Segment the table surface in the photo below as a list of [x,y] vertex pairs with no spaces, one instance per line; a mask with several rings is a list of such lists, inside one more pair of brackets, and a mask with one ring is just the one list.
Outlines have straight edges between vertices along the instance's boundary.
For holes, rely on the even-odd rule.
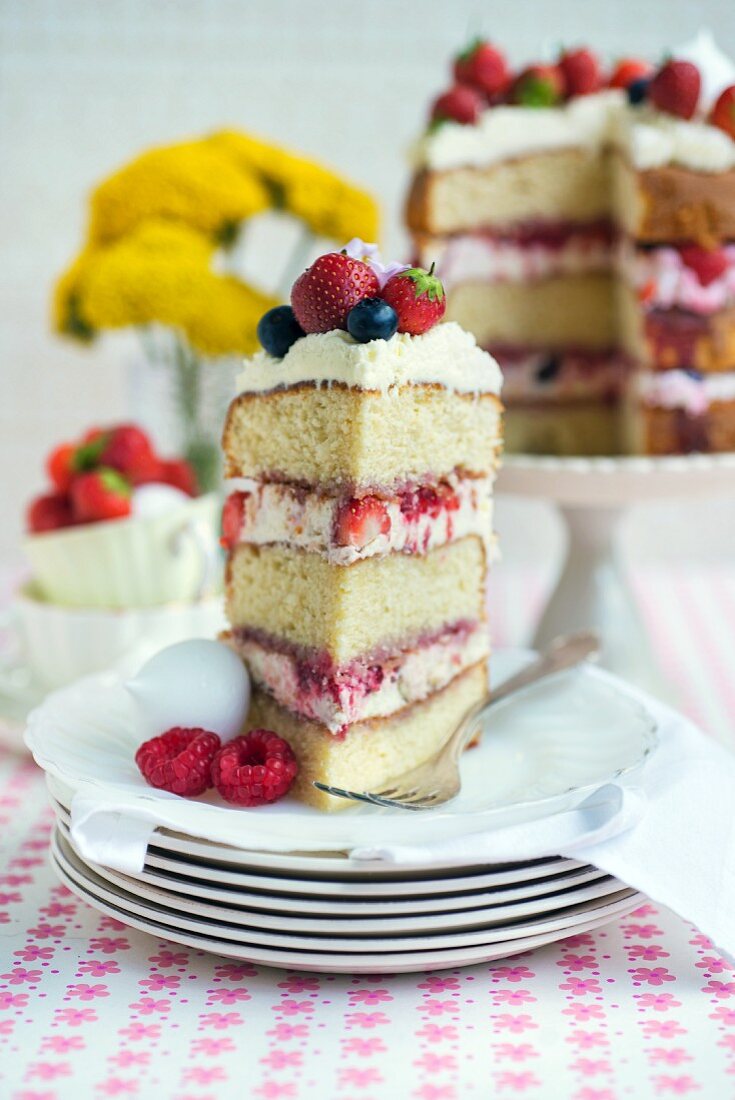
[[[87,907],[56,881],[45,856],[52,819],[41,777],[30,762],[0,754],[0,1096],[15,1100],[84,1100],[88,1097],[157,1097],[161,1100],[219,1100],[237,1097],[341,1100],[348,1097],[450,1100],[470,1095],[524,1096],[532,1100],[612,1100],[658,1096],[735,1097],[735,972],[696,928],[651,902],[610,925],[498,963],[434,973],[348,977],[284,972],[228,961],[137,933]],[[677,687],[682,708],[718,737],[729,741],[735,704],[735,571],[714,565],[706,570],[681,568],[638,574],[636,588],[663,670]],[[523,640],[543,593],[534,579],[502,568],[492,591],[495,640],[515,644]]]

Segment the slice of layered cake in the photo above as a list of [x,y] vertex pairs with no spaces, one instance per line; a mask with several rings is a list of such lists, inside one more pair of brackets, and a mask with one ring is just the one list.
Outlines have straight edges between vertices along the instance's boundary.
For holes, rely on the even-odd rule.
[[223,530],[228,549],[227,606],[232,643],[247,663],[256,689],[248,725],[270,727],[289,741],[300,763],[295,796],[327,810],[348,805],[315,790],[313,780],[349,788],[372,789],[425,760],[440,746],[469,707],[487,692],[488,631],[485,612],[485,577],[492,550],[491,494],[501,443],[500,371],[494,360],[456,323],[436,324],[444,310],[443,288],[430,274],[412,269],[391,274],[361,258],[370,252],[358,243],[347,253],[322,256],[294,287],[294,312],[283,306],[260,326],[266,350],[247,362],[223,434],[230,489]]
[[406,214],[418,262],[433,258],[448,293],[447,316],[471,331],[504,368],[508,450],[592,455],[631,450],[654,454],[735,450],[735,69],[706,36],[657,69],[643,61],[626,59],[608,71],[589,49],[564,51],[554,64],[537,64],[513,74],[499,49],[479,41],[454,61],[455,86],[434,103],[430,125],[419,144]]

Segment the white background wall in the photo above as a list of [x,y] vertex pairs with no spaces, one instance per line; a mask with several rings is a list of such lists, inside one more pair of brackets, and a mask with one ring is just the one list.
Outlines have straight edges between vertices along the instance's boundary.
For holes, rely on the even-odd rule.
[[[23,504],[42,483],[41,460],[51,444],[96,420],[112,420],[125,412],[127,348],[124,337],[111,337],[86,350],[50,334],[49,303],[52,281],[80,244],[85,217],[85,196],[93,183],[148,145],[166,142],[224,125],[247,128],[333,163],[380,195],[386,212],[385,251],[401,255],[407,244],[400,228],[400,204],[406,181],[405,150],[424,120],[427,101],[445,83],[449,56],[477,29],[493,37],[519,62],[565,43],[590,43],[611,56],[634,52],[659,57],[668,45],[689,38],[702,23],[715,29],[723,46],[735,54],[735,4],[718,0],[555,0],[371,0],[0,0],[0,491],[0,561],[17,556]],[[690,509],[650,508],[631,524],[626,545],[637,554],[729,554],[735,534],[735,506],[716,503]],[[559,537],[550,516],[513,503],[500,510],[506,557],[524,553],[546,553],[546,536],[556,545]]]

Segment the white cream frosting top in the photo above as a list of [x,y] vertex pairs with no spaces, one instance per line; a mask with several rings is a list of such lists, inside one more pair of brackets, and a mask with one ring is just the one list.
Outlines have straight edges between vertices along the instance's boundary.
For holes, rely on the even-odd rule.
[[611,140],[616,116],[625,103],[625,93],[612,89],[593,95],[576,98],[561,106],[537,108],[517,106],[496,106],[483,111],[476,125],[465,125],[449,121],[421,139],[415,151],[418,165],[440,170],[472,165],[486,165],[519,156],[573,146],[600,147]]
[[283,359],[274,358],[264,351],[247,360],[237,382],[238,392],[262,392],[307,382],[321,384],[340,383],[352,388],[385,392],[396,386],[433,383],[461,393],[499,393],[502,385],[501,371],[494,358],[478,346],[474,337],[453,321],[436,325],[425,334],[417,336],[398,334],[389,339],[358,343],[347,332],[335,330],[322,334],[310,334],[296,341]]

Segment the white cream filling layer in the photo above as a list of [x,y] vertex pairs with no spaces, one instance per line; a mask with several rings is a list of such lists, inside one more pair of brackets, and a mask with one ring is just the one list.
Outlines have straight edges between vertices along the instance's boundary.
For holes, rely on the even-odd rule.
[[296,341],[281,360],[261,352],[247,360],[237,382],[238,392],[265,392],[302,383],[329,384],[339,383],[355,389],[384,392],[406,385],[435,384],[456,392],[500,394],[502,375],[495,360],[478,346],[474,337],[453,321],[436,325],[423,335],[395,334],[391,339],[357,343],[346,331],[336,330],[322,334],[310,334]]
[[492,478],[447,478],[456,498],[456,508],[438,510],[438,515],[404,512],[398,499],[383,501],[389,522],[388,530],[377,534],[364,545],[338,545],[335,541],[335,530],[341,505],[339,498],[276,483],[261,483],[248,479],[234,479],[228,483],[228,490],[245,492],[240,541],[259,545],[285,543],[308,552],[318,552],[333,564],[346,566],[365,558],[396,552],[423,553],[469,535],[479,535],[489,546],[492,538]]
[[490,650],[489,635],[485,624],[479,624],[469,632],[421,645],[385,663],[382,681],[374,690],[366,690],[357,677],[350,683],[350,676],[345,676],[334,691],[305,689],[298,672],[298,661],[292,655],[269,649],[259,641],[247,640],[237,642],[237,649],[244,659],[255,682],[266,689],[280,705],[305,718],[319,722],[336,735],[353,723],[389,716],[443,688],[459,673],[488,657]]

